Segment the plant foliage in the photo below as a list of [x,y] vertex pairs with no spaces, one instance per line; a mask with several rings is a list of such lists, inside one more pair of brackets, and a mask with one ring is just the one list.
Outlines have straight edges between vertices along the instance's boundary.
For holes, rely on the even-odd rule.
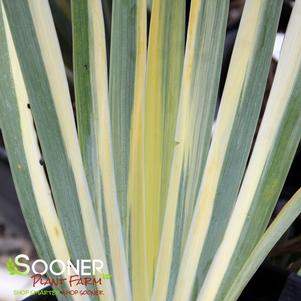
[[[65,18],[63,24],[72,23],[73,53],[73,79],[76,111],[74,115],[62,54],[49,3],[45,0],[0,0],[0,124],[23,213],[40,257],[49,262],[56,258],[63,260],[84,258],[101,259],[105,262],[102,288],[105,294],[99,300],[115,301],[169,300],[228,301],[236,300],[244,287],[273,246],[301,211],[301,191],[297,191],[270,226],[268,225],[301,137],[301,0],[296,0],[287,30],[273,84],[258,132],[257,127],[283,0],[246,1],[217,115],[215,116],[229,6],[229,0],[191,0],[188,22],[186,21],[186,0],[113,0],[110,15],[110,2],[98,0],[71,0],[71,15],[67,0],[54,1],[53,7]],[[84,300],[81,296],[58,297],[62,300]]]

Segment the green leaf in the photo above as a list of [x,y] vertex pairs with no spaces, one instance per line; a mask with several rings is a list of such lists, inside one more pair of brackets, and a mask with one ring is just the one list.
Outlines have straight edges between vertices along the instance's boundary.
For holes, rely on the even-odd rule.
[[244,10],[237,38],[233,52],[226,82],[205,168],[188,236],[185,247],[177,281],[177,288],[175,292],[175,300],[181,300],[188,299],[192,292],[192,283],[184,280],[188,277],[194,278],[197,272],[196,284],[201,285],[204,280],[208,268],[221,241],[238,192],[244,171],[256,126],[264,90],[264,84],[267,78],[272,52],[281,6],[281,1],[267,1],[257,2],[247,1]]
[[294,195],[286,204],[281,210],[275,219],[262,236],[249,256],[244,262],[242,267],[239,272],[239,273],[228,290],[226,296],[222,299],[226,301],[236,300],[239,296],[243,289],[264,260],[269,253],[273,247],[300,214],[301,212],[301,189],[299,189]]
[[[154,291],[155,300],[165,300],[169,283],[169,294],[168,299],[172,297],[174,291],[176,278],[178,271],[178,263],[181,257],[181,240],[186,239],[185,230],[181,233],[183,225],[181,215],[186,210],[186,217],[185,224],[190,221],[188,211],[193,209],[194,203],[194,190],[198,187],[207,153],[211,132],[214,111],[218,88],[219,76],[221,68],[222,53],[228,9],[228,2],[222,1],[192,1],[182,80],[180,95],[180,102],[177,120],[177,129],[175,139],[170,179],[168,183],[167,205],[162,234]],[[209,84],[204,80],[210,70],[212,78]]]
[[152,3],[152,13],[151,18],[148,49],[145,106],[144,147],[145,173],[145,186],[147,230],[147,254],[149,270],[149,275],[150,287],[152,287],[154,274],[159,247],[161,230],[166,204],[166,197],[168,186],[170,173],[176,122],[176,117],[178,108],[184,49],[185,11],[185,1],[181,0],[171,1],[173,0],[162,1],[154,0]]
[[128,234],[127,201],[128,169],[129,165],[129,153],[131,118],[133,106],[135,72],[136,40],[136,0],[114,0],[112,8],[112,20],[110,58],[109,91],[111,120],[114,164],[116,179],[117,192],[118,198],[124,238],[126,242],[126,248],[128,253]]
[[129,164],[127,205],[130,231],[130,263],[129,267],[131,271],[133,298],[135,300],[149,300],[151,293],[149,286],[147,259],[146,226],[145,180],[144,167],[144,113],[145,97],[144,99],[145,90],[144,85],[145,81],[147,42],[147,27],[146,0],[137,2],[136,10],[136,34],[135,77],[133,107],[131,118],[130,145],[130,157]]
[[97,134],[97,118],[92,99],[92,93],[90,85],[91,77],[92,75],[90,71],[93,68],[89,50],[89,27],[88,2],[73,0],[72,4],[73,47],[74,81],[76,106],[77,126],[79,140],[83,162],[91,195],[93,202],[95,212],[97,212],[98,223],[100,227],[102,235],[104,234],[103,226],[102,197],[101,178],[99,166],[99,160],[97,154],[98,143]]
[[[26,96],[24,100],[27,105],[29,101],[35,123],[50,183],[51,188],[57,211],[72,259],[93,258],[100,258],[106,263],[105,254],[96,220],[84,171],[76,130],[64,67],[54,26],[48,2],[42,1],[20,1],[3,1],[6,10],[25,84]],[[109,301],[111,289],[109,281],[104,288]]]
[[[74,0],[72,6],[74,21],[75,65],[78,115],[79,128],[81,129],[82,145],[82,151],[86,160],[86,171],[90,176],[90,186],[94,191],[99,217],[98,217],[100,224],[104,219],[102,234],[102,238],[106,237],[107,248],[109,255],[109,261],[115,276],[115,295],[117,299],[125,298],[131,301],[131,291],[123,238],[122,231],[122,226],[119,210],[116,183],[115,179],[110,116],[109,111],[108,83],[107,72],[107,62],[105,42],[105,30],[102,9],[100,1],[80,1]],[[102,207],[100,196],[102,196],[104,210],[100,210]]]
[[[43,258],[48,264],[53,260],[57,258],[64,260],[70,259],[70,255],[53,202],[45,173],[43,168],[39,163],[41,156],[31,113],[27,106],[27,93],[9,28],[7,19],[3,9],[3,4],[1,1],[0,18],[0,66],[2,74],[0,81],[0,118],[2,122],[1,127],[13,177],[21,208],[27,224],[29,231],[40,258]],[[8,271],[12,275],[18,273],[11,258],[9,258],[7,264]],[[74,300],[70,295],[63,298],[58,296],[59,300]],[[61,289],[68,289],[68,286],[63,285]],[[49,278],[55,276],[48,273]]]
[[[216,298],[213,300],[222,300],[225,293],[233,282],[243,264],[260,238],[268,223],[280,193],[301,137],[300,129],[301,125],[301,88],[301,60],[300,56],[301,44],[298,37],[301,33],[301,22],[299,16],[301,9],[301,3],[299,0],[294,7],[282,49],[272,88],[255,144],[234,209],[221,244],[208,273],[207,278],[200,294],[200,298]],[[208,289],[214,282],[215,289]]]

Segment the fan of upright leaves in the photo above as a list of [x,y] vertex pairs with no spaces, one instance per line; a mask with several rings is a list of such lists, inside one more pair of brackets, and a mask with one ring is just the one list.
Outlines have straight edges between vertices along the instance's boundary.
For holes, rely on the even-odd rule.
[[[104,0],[61,0],[52,0],[51,7],[58,24],[72,24],[73,52],[73,75],[67,67],[69,81],[73,79],[75,96],[75,118],[60,49],[48,0],[0,0],[0,124],[23,213],[40,257],[50,263],[54,259],[103,259],[105,272],[113,275],[97,287],[88,285],[87,289],[103,289],[104,296],[57,296],[60,300],[179,301],[188,300],[209,301],[236,300],[244,287],[272,247],[301,211],[301,191],[296,192],[271,225],[267,227],[301,137],[301,0],[295,2],[273,84],[257,136],[254,140],[283,0],[246,1],[216,121],[214,117],[217,99],[229,5],[229,0],[192,0],[188,8],[185,0],[112,0]],[[71,53],[64,53],[66,64],[70,63]],[[60,27],[60,35],[68,40]]]

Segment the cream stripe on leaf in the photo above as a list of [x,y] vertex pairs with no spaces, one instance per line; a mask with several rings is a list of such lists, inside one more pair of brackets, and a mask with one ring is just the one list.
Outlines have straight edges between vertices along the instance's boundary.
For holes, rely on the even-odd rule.
[[299,189],[294,195],[286,204],[281,210],[275,219],[262,236],[254,249],[247,259],[244,261],[243,265],[235,279],[232,283],[232,286],[228,289],[227,293],[223,299],[225,301],[231,301],[237,299],[248,282],[264,260],[278,240],[283,236],[286,231],[291,225],[296,218],[300,215],[301,211],[301,189]]
[[[105,211],[106,228],[107,234],[103,232],[107,238],[109,245],[110,263],[113,270],[113,275],[116,300],[131,300],[131,292],[121,226],[117,197],[113,160],[111,136],[108,94],[107,65],[105,39],[105,34],[101,1],[95,0],[86,2],[86,20],[88,27],[86,31],[89,47],[83,67],[79,62],[79,67],[85,69],[90,72],[83,81],[87,88],[88,95],[91,99],[84,98],[82,101],[90,102],[90,116],[89,120],[94,128],[91,130],[95,132],[95,142],[92,146],[94,154],[95,162],[98,168],[97,174],[100,171],[103,199]],[[84,3],[75,3],[74,1],[73,5],[82,5]],[[78,6],[79,12],[85,12]],[[95,179],[99,182],[99,174]],[[82,21],[83,19],[77,20]]]
[[[184,216],[182,238],[182,246],[185,242],[192,218],[193,211],[202,177],[210,144],[211,137],[218,90],[219,81],[223,55],[223,49],[228,10],[229,5],[228,1],[192,1],[191,17],[196,14],[194,5],[200,6],[198,14],[197,27],[195,46],[193,56],[194,61],[191,69],[188,120],[187,140],[185,144],[185,157],[187,161],[187,184],[184,195]],[[207,79],[210,75],[210,80]]]
[[[245,7],[231,61],[212,140],[195,208],[178,275],[174,300],[187,300],[191,295],[194,282],[184,281],[190,276],[193,280],[198,274],[197,283],[201,285],[209,265],[220,242],[228,219],[234,204],[250,149],[264,91],[263,82],[267,81],[268,68],[271,58],[273,41],[275,37],[281,5],[281,0],[278,1],[247,1]],[[266,19],[270,13],[270,18]]]
[[72,0],[71,4],[73,33],[73,65],[76,107],[77,125],[80,146],[87,179],[98,221],[102,237],[104,237],[103,222],[103,215],[102,208],[103,204],[100,171],[98,162],[97,147],[97,135],[96,131],[97,123],[97,117],[95,113],[95,104],[93,104],[92,93],[90,84],[91,80],[91,74],[90,70],[94,67],[91,64],[91,60],[89,51],[90,47],[89,42],[89,26],[88,3],[87,1]]
[[109,270],[113,269],[108,255],[109,254],[109,245],[105,223],[105,218],[103,198],[101,182],[101,175],[99,165],[99,160],[97,152],[98,147],[97,124],[98,118],[96,112],[96,105],[92,98],[91,83],[92,73],[89,71],[93,69],[93,61],[90,56],[90,45],[88,1],[72,0],[71,4],[73,36],[73,66],[76,107],[77,125],[79,140],[83,162],[96,214],[102,240],[104,242]]
[[163,219],[173,151],[177,109],[178,109],[180,82],[181,77],[184,52],[185,8],[185,1],[181,0],[174,1],[170,0],[165,1],[153,0],[152,7],[147,64],[144,140],[145,162],[146,202],[147,234],[147,252],[149,271],[149,278],[150,286],[152,286],[160,239],[161,226]]
[[[243,264],[260,238],[269,220],[283,185],[301,137],[301,96],[301,43],[299,37],[301,33],[301,1],[296,1],[287,31],[272,88],[253,152],[239,193],[238,198],[221,244],[211,266],[199,296],[199,300],[223,300],[223,296],[234,280]],[[220,287],[218,291],[216,284]]]
[[127,198],[128,176],[129,162],[131,118],[133,107],[136,55],[136,43],[137,9],[138,1],[134,0],[114,0],[112,3],[112,20],[111,35],[110,58],[109,87],[110,111],[111,118],[112,138],[117,191],[124,238],[126,245],[126,249],[128,257],[129,225],[127,207]]
[[[40,258],[44,259],[48,264],[55,259],[59,259],[66,262],[70,257],[64,236],[57,215],[51,195],[51,193],[43,167],[40,163],[41,156],[31,113],[28,107],[28,97],[14,46],[1,1],[0,22],[0,35],[1,39],[0,50],[0,63],[2,74],[0,82],[0,117],[2,122],[1,127],[5,142],[5,146],[9,157],[10,164],[20,203],[26,222]],[[89,300],[89,297],[78,296],[57,296],[59,300]],[[67,284],[60,287],[63,289],[71,289]],[[48,277],[57,277],[49,272]],[[60,267],[55,267],[56,271],[60,271]],[[64,273],[62,277],[69,277]]]
[[[232,210],[235,203],[241,182],[244,174],[252,143],[252,141],[256,128],[269,70],[274,42],[280,14],[282,0],[270,2],[266,0],[265,7],[261,9],[258,21],[258,35],[252,53],[241,90],[240,98],[228,143],[223,165],[220,175],[216,194],[214,200],[214,206],[211,221],[200,259],[198,270],[198,275],[196,282],[195,293],[197,293],[209,267],[208,263],[211,261],[220,243]],[[227,104],[227,86],[223,96],[218,119],[221,117]],[[227,82],[233,80],[233,76],[237,71],[233,68],[228,74]],[[234,61],[238,57],[233,57]],[[246,9],[249,7],[247,2]]]
[[130,219],[130,225],[131,271],[132,280],[133,300],[150,300],[150,293],[148,275],[147,259],[146,240],[146,215],[145,192],[144,161],[144,118],[145,84],[146,62],[147,34],[147,29],[146,0],[137,2],[136,13],[136,51],[135,76],[133,110],[131,118],[130,153],[128,184],[128,211]]
[[[163,227],[153,295],[153,300],[170,300],[175,286],[178,264],[181,254],[181,246],[182,233],[179,236],[182,210],[181,205],[183,197],[182,193],[187,193],[185,183],[189,177],[190,184],[198,182],[197,177],[201,177],[201,163],[206,157],[206,150],[202,153],[200,149],[205,143],[209,144],[213,115],[217,94],[223,47],[228,8],[228,2],[222,1],[192,1],[191,5],[189,26],[181,88],[181,93],[177,124],[176,142],[174,150],[167,202],[166,212]],[[211,84],[205,83],[203,76],[207,76],[209,70],[212,75]],[[199,149],[199,160],[190,154]],[[205,118],[201,118],[198,108],[203,109]],[[184,158],[185,154],[191,160],[188,164]],[[193,133],[197,135],[197,139],[193,139]]]
[[167,3],[165,15],[163,17],[167,20],[164,28],[159,30],[164,30],[163,37],[164,41],[163,50],[164,50],[162,66],[163,78],[162,92],[163,102],[163,127],[162,160],[161,183],[160,212],[160,226],[162,225],[165,211],[167,194],[174,148],[175,144],[175,136],[176,122],[178,110],[184,56],[185,44],[185,9],[186,3],[182,0],[178,0]]
[[[105,262],[105,254],[101,240],[82,162],[68,88],[58,42],[48,3],[47,1],[31,1],[4,1],[4,3],[21,67],[26,87],[42,150],[43,156],[46,166],[55,203],[72,259],[88,258],[101,259]],[[112,296],[110,282],[106,281],[103,287],[107,296],[103,297],[110,300]]]
[[89,20],[91,36],[90,37],[90,42],[91,74],[91,89],[97,123],[96,131],[98,139],[98,150],[99,166],[101,173],[103,192],[104,204],[106,215],[107,228],[110,247],[110,253],[112,264],[114,281],[115,295],[116,300],[131,300],[131,291],[123,238],[122,233],[122,227],[119,210],[114,169],[114,164],[112,146],[109,101],[106,51],[105,42],[105,33],[101,3],[99,0],[88,1]]

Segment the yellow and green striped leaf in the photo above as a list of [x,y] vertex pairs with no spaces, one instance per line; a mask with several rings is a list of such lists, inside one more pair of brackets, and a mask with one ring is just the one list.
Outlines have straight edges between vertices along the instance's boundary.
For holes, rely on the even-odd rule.
[[[238,273],[241,267],[260,238],[267,225],[283,185],[301,137],[301,117],[300,113],[301,109],[300,84],[301,78],[300,74],[301,66],[301,44],[298,37],[301,31],[301,24],[299,16],[301,11],[301,1],[297,1],[292,14],[286,35],[268,102],[246,173],[234,208],[222,242],[210,268],[199,298],[208,298],[208,300],[223,300],[223,296]],[[214,281],[216,288],[207,289]]]
[[[105,254],[94,212],[81,157],[65,72],[49,6],[48,1],[3,1],[7,15],[23,76],[28,97],[27,101],[30,105],[37,131],[53,197],[72,260],[85,258],[100,259],[106,261]],[[110,282],[105,283],[106,298],[110,300],[112,296]]]
[[[75,1],[73,2],[74,22],[78,22],[77,27],[78,31],[74,32],[77,46],[89,48],[83,50],[75,48],[76,52],[75,61],[76,66],[75,71],[78,77],[77,90],[85,94],[83,95],[77,94],[78,114],[84,114],[79,118],[78,122],[83,131],[82,135],[84,140],[83,145],[87,160],[86,171],[90,174],[93,181],[90,186],[97,189],[95,196],[97,199],[99,210],[99,222],[105,221],[103,228],[103,234],[102,238],[106,237],[110,255],[109,262],[112,267],[116,300],[120,300],[124,298],[131,301],[131,291],[123,238],[115,176],[112,146],[111,126],[109,110],[109,100],[105,35],[105,31],[101,1],[94,0],[90,1]],[[103,200],[103,206],[101,201],[100,196]],[[94,160],[93,164],[88,163]]]
[[152,286],[160,239],[161,227],[164,215],[171,165],[172,155],[175,143],[174,138],[179,99],[181,77],[184,52],[185,14],[185,1],[181,0],[171,1],[172,0],[163,1],[153,0],[152,5],[148,50],[145,104],[144,147],[145,157],[145,180],[146,184],[145,191],[146,198],[147,240],[147,253],[148,261],[150,286]]
[[[40,163],[41,159],[41,155],[30,109],[29,110],[27,99],[27,93],[8,23],[1,0],[0,19],[0,63],[2,76],[0,82],[0,109],[1,129],[3,134],[11,168],[21,207],[30,233],[38,252],[39,256],[49,264],[56,259],[66,261],[70,259],[70,255],[56,211],[47,179],[44,168]],[[84,300],[84,298],[77,296],[58,296],[58,300]],[[68,286],[64,284],[60,287],[67,290]],[[49,272],[48,277],[56,277]]]
[[110,109],[112,132],[112,138],[117,191],[124,238],[126,242],[126,248],[128,254],[128,239],[129,231],[127,205],[127,196],[128,176],[129,162],[131,118],[133,107],[136,60],[136,48],[138,47],[136,43],[137,11],[137,0],[116,0],[112,2],[112,22],[111,35],[110,58],[109,86]]
[[182,300],[191,297],[193,283],[184,281],[189,275],[193,278],[198,274],[197,284],[201,284],[221,240],[228,220],[235,202],[247,160],[256,126],[262,100],[270,62],[281,6],[281,1],[264,1],[260,2],[246,1],[241,22],[233,52],[226,82],[206,163],[188,236],[184,250],[178,277],[174,300]]
[[146,228],[146,214],[145,191],[144,158],[144,121],[145,91],[146,60],[147,42],[147,21],[146,0],[137,1],[136,11],[136,21],[135,35],[136,39],[135,74],[133,108],[131,119],[130,144],[130,155],[128,181],[128,211],[130,235],[130,251],[131,257],[130,265],[132,280],[133,300],[149,300],[151,292],[149,287],[147,259]]
[[262,236],[249,256],[244,262],[243,265],[235,279],[232,283],[231,287],[227,291],[227,293],[223,299],[223,300],[227,301],[236,300],[239,296],[243,289],[269,253],[280,238],[281,238],[301,212],[301,189],[299,189],[280,211],[275,219]]
[[[181,215],[184,215],[184,224],[190,222],[188,211],[193,209],[194,202],[193,197],[194,191],[198,186],[209,145],[214,111],[217,95],[222,56],[222,52],[225,34],[225,28],[228,10],[228,2],[222,1],[192,1],[191,6],[186,49],[180,96],[180,101],[171,173],[167,198],[167,204],[161,242],[153,296],[154,300],[165,300],[168,292],[168,299],[172,297],[175,286],[178,263],[181,258],[181,240],[185,238],[185,230],[181,233],[182,226]],[[204,79],[210,70],[212,77],[209,85]],[[165,284],[169,282],[169,287]]]

